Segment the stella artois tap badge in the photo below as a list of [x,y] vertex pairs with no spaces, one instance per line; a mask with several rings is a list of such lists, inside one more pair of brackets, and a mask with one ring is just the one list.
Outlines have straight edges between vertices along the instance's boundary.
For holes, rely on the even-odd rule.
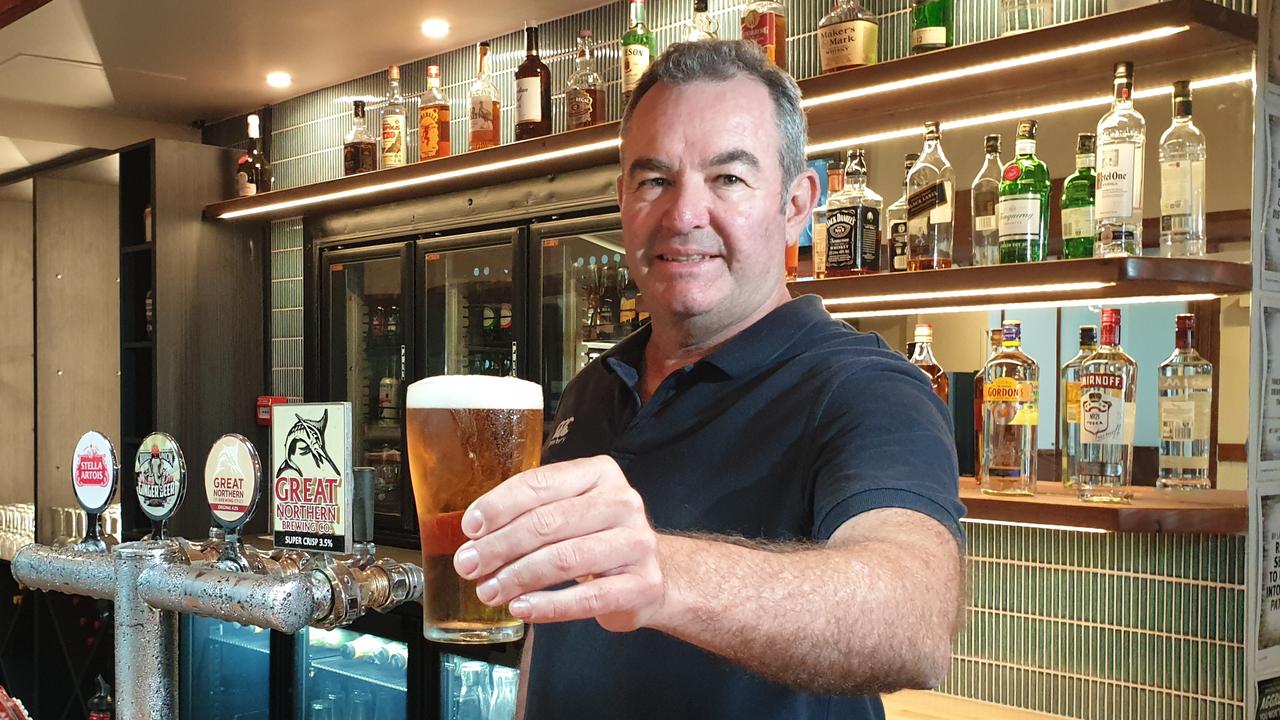
[[77,444],[71,463],[73,487],[78,502],[87,515],[87,534],[80,544],[81,548],[106,552],[107,548],[100,536],[99,518],[110,504],[115,492],[119,471],[119,467],[114,446],[103,434],[96,431],[89,431],[82,436]]
[[136,495],[143,513],[153,522],[153,539],[163,539],[167,537],[164,526],[166,522],[174,513],[184,498],[187,484],[187,472],[182,452],[176,441],[166,433],[157,432],[145,437],[135,459]]

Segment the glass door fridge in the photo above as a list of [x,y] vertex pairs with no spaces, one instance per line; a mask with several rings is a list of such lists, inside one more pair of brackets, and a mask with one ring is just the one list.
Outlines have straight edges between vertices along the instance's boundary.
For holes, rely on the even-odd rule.
[[269,720],[272,687],[270,667],[271,632],[261,628],[251,627],[183,613],[181,617],[181,643],[180,716],[186,720]]

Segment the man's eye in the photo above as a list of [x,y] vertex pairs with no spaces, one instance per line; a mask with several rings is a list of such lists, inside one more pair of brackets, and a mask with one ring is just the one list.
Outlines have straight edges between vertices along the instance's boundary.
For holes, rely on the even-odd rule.
[[652,188],[666,186],[668,183],[667,179],[662,177],[654,177],[650,178],[647,178],[639,182],[639,187],[646,188]]
[[721,184],[728,186],[735,186],[743,183],[742,179],[735,175],[726,174],[719,177]]

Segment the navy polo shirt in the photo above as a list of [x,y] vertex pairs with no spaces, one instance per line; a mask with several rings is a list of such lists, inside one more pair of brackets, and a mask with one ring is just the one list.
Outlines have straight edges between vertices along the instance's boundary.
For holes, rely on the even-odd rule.
[[[567,387],[542,457],[544,464],[600,454],[612,455],[642,498],[656,530],[718,534],[768,540],[825,542],[846,520],[876,508],[907,508],[935,518],[961,540],[956,458],[949,411],[933,393],[924,374],[873,334],[858,332],[827,314],[817,296],[802,296],[779,307],[704,358],[669,375],[643,406],[638,395],[648,326],[625,339],[578,374]],[[884,718],[880,698],[823,696],[801,692],[763,678],[702,649],[651,629],[615,634],[588,620],[538,626],[535,631],[527,694],[527,720],[562,720],[583,718],[807,720]]]

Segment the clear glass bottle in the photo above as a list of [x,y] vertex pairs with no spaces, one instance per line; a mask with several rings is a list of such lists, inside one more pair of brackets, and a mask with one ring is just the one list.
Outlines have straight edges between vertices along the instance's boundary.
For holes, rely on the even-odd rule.
[[1097,128],[1098,162],[1095,212],[1097,236],[1094,252],[1096,256],[1140,255],[1142,247],[1143,191],[1143,177],[1146,126],[1144,117],[1133,107],[1133,63],[1121,62],[1115,65],[1113,102],[1111,110],[1100,119]]
[[819,21],[818,34],[820,70],[822,74],[874,64],[878,61],[878,46],[879,22],[875,15],[864,8],[859,0],[835,0],[833,10]]
[[492,672],[493,692],[486,720],[514,720],[517,704],[519,677],[518,670],[506,667],[495,667]]
[[567,129],[572,130],[600,124],[605,121],[606,105],[602,79],[597,70],[595,62],[595,48],[591,31],[583,28],[579,33],[575,70],[568,80],[566,91]]
[[1161,437],[1157,487],[1202,489],[1210,487],[1209,468],[1211,429],[1211,415],[1214,367],[1194,349],[1195,316],[1190,314],[1178,314],[1176,318],[1175,349],[1169,358],[1159,366],[1158,388]]
[[908,223],[908,192],[907,177],[920,156],[916,153],[909,153],[904,156],[904,175],[902,195],[885,210],[885,240],[886,244],[885,263],[887,272],[907,271],[908,267],[909,228]]
[[1000,190],[1000,200],[997,207],[1001,263],[1033,262],[1046,259],[1049,237],[1049,218],[1051,179],[1048,167],[1035,156],[1036,146],[1037,122],[1033,120],[1023,120],[1018,125],[1015,157],[1004,167]]
[[[975,374],[973,400],[975,457],[974,468],[975,477],[979,475],[982,464],[984,439],[983,427],[984,401],[984,370],[980,369]],[[989,351],[984,364],[997,354],[1002,349],[1003,328],[992,328],[988,332]]]
[[455,717],[459,720],[486,720],[490,702],[490,694],[487,681],[488,669],[487,663],[480,661],[463,661],[460,667],[460,684],[457,694],[458,699]]
[[552,132],[551,83],[549,67],[539,58],[539,36],[537,23],[525,21],[526,57],[515,72],[516,102],[515,140],[519,141],[546,136]]
[[629,103],[630,97],[644,72],[657,54],[655,35],[647,24],[647,18],[645,0],[629,0],[629,25],[621,40],[622,86],[622,103],[624,107]]
[[928,378],[935,394],[946,404],[949,400],[949,379],[945,371],[935,358],[932,348],[933,332],[931,324],[920,323],[915,326],[914,337],[915,344],[910,358],[910,362],[920,368]]
[[718,39],[718,22],[709,15],[707,0],[694,0],[694,9],[684,37],[685,42],[692,42]]
[[400,88],[400,70],[398,65],[391,65],[388,70],[388,80],[389,86],[387,102],[381,113],[381,168],[399,167],[405,165],[407,160],[406,155],[407,127],[405,102]]
[[1044,28],[1053,24],[1053,0],[1000,0],[1000,17],[1001,21],[1000,34],[1004,36]]
[[1038,363],[1021,350],[1021,322],[1009,320],[1002,323],[1002,348],[986,364],[983,371],[983,439],[984,445],[979,473],[979,485],[983,493],[1006,495],[1034,495],[1036,489],[1038,409]]
[[1205,172],[1206,152],[1204,136],[1192,121],[1192,94],[1189,81],[1174,82],[1172,125],[1160,136],[1159,157],[1161,172],[1161,253],[1167,257],[1187,256],[1194,257],[1203,256],[1206,251],[1205,210]]
[[1076,487],[1080,500],[1103,502],[1127,502],[1131,496],[1132,455],[1136,415],[1137,364],[1120,346],[1121,317],[1119,308],[1104,308],[1102,312],[1100,344],[1097,351],[1082,361],[1080,369],[1080,449]]
[[1063,241],[1063,260],[1093,257],[1096,234],[1095,217],[1095,193],[1096,185],[1095,164],[1096,136],[1090,133],[1078,134],[1076,154],[1076,171],[1065,180],[1060,204]]
[[450,101],[443,91],[440,66],[430,64],[427,69],[427,87],[420,99],[419,112],[419,161],[449,156],[451,152],[450,133],[450,122],[451,118]]
[[751,0],[745,7],[741,23],[741,39],[754,42],[760,46],[771,63],[784,71],[788,69],[787,58],[787,18],[785,6],[777,0]]
[[469,94],[469,150],[477,150],[496,146],[500,144],[500,116],[501,106],[497,89],[493,83],[489,64],[490,44],[486,41],[477,44],[478,64],[477,76],[471,87]]
[[827,191],[822,205],[814,210],[813,219],[812,246],[811,244],[813,270],[815,279],[822,279],[827,277],[826,265],[828,244],[827,219],[828,204],[830,197],[842,191],[844,187],[844,170],[843,159],[837,154],[829,159],[827,165]]
[[935,121],[925,122],[923,150],[907,177],[909,215],[908,270],[914,271],[947,268],[952,266],[953,224],[954,172],[941,147],[939,123]]
[[971,241],[974,266],[995,265],[999,263],[999,240],[997,208],[1004,164],[1000,157],[1001,137],[998,133],[984,137],[984,161],[971,186],[971,212],[972,224]]
[[910,51],[912,55],[953,46],[953,0],[912,0],[912,26],[910,38]]
[[376,170],[376,144],[373,138],[368,134],[365,113],[365,102],[356,99],[353,103],[353,114],[352,129],[345,135],[343,149],[343,168],[345,176]]
[[1079,349],[1076,355],[1061,367],[1059,394],[1061,404],[1058,443],[1060,466],[1060,479],[1065,487],[1074,487],[1078,476],[1078,463],[1080,451],[1080,369],[1083,361],[1098,349],[1097,327],[1093,325],[1082,325],[1079,329]]
[[827,243],[825,269],[827,277],[838,277],[879,272],[880,232],[880,215],[883,202],[881,197],[867,186],[867,167],[864,150],[860,148],[849,151],[846,161],[844,187],[828,197],[826,221]]

